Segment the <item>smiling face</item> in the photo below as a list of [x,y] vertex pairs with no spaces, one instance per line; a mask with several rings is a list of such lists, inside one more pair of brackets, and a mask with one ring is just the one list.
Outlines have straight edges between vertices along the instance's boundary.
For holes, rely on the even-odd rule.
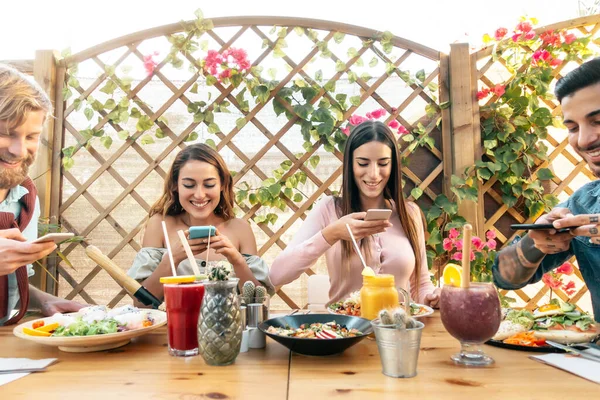
[[600,178],[600,84],[596,84],[584,88],[577,91],[571,95],[563,98],[561,103],[565,126],[569,129],[569,143],[580,156],[584,159],[595,176]]
[[42,131],[46,115],[46,111],[31,111],[26,116],[23,123],[19,126],[11,129],[7,121],[0,121],[0,189],[9,189],[23,182],[27,175],[29,166],[33,163],[39,144],[39,137]]
[[367,199],[372,200],[376,199],[383,195],[383,192],[389,180],[392,169],[392,149],[385,144],[378,141],[371,141],[360,146],[355,149],[353,155],[353,174],[355,182],[359,190],[362,202]]
[[214,215],[214,211],[217,207],[221,198],[221,182],[218,171],[216,167],[206,162],[194,160],[190,160],[184,164],[180,171],[177,184],[178,196],[179,201],[183,208],[189,215],[191,224],[195,226],[194,220],[200,220],[204,221]]

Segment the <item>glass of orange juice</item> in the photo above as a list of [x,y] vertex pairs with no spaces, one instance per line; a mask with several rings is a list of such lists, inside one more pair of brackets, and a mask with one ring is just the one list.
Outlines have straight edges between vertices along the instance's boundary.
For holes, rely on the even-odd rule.
[[399,303],[399,299],[398,292],[395,286],[394,276],[390,274],[382,274],[378,275],[363,275],[363,285],[360,292],[361,304],[361,317],[372,320],[378,317],[379,310],[397,307]]

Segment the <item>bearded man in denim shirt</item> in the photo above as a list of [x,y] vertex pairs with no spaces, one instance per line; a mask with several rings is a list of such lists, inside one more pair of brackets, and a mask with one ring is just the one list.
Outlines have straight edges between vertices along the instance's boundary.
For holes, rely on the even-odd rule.
[[[544,224],[553,224],[554,228],[576,227],[565,233],[559,233],[555,230],[532,230],[519,241],[505,248],[499,252],[493,267],[494,282],[500,288],[513,290],[540,281],[544,273],[556,268],[575,255],[580,270],[591,296],[595,320],[600,321],[600,179],[585,185],[575,192],[569,199],[538,219],[535,223]],[[569,130],[569,143],[582,158],[596,177],[600,178],[600,57],[585,63],[558,81],[554,93],[561,104],[565,125]]]

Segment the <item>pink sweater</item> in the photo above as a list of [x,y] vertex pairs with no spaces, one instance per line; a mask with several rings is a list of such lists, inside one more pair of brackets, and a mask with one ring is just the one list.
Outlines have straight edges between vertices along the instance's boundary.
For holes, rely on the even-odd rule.
[[[278,286],[292,282],[313,265],[321,255],[325,255],[331,285],[329,293],[330,303],[346,298],[351,292],[362,289],[362,265],[358,256],[353,252],[350,259],[349,272],[342,266],[341,244],[340,240],[330,247],[320,231],[337,219],[333,197],[329,196],[316,203],[299,230],[283,252],[277,256],[272,265],[269,276],[273,285]],[[395,210],[389,220],[394,225],[384,232],[373,237],[371,249],[372,266],[376,273],[394,274],[396,286],[409,290],[413,301],[423,303],[426,295],[433,292],[435,288],[431,282],[428,270],[423,227],[420,218],[417,218],[417,225],[422,264],[420,271],[415,271],[415,256],[407,237],[401,225],[398,215]],[[416,296],[416,273],[420,274],[418,300]]]

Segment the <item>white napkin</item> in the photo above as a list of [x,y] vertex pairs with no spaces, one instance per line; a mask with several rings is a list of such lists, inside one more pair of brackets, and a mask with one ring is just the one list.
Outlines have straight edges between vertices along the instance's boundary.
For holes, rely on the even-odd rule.
[[[572,355],[568,354],[544,354],[546,355],[534,356],[529,357],[533,359],[558,368],[579,376],[590,381],[600,384],[600,363]],[[600,356],[600,351],[592,349],[584,350],[584,352],[599,356]]]
[[21,378],[27,375],[31,372],[41,371],[58,360],[55,358],[35,360],[24,358],[0,358],[0,386]]

